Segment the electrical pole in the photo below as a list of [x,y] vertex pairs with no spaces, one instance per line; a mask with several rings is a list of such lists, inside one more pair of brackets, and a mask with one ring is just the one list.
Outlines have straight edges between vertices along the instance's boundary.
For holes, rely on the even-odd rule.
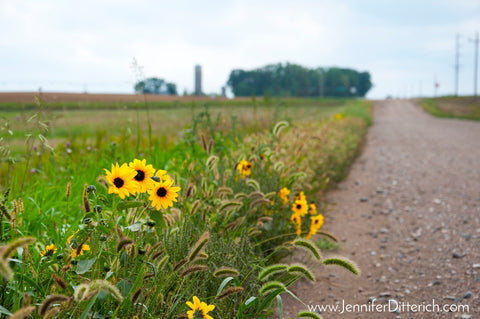
[[456,45],[455,64],[455,90],[454,95],[457,96],[458,96],[458,87],[459,69],[459,51],[460,43],[459,45],[460,38],[460,34],[457,33],[456,38]]
[[478,65],[478,56],[479,38],[479,34],[477,31],[474,39],[469,39],[470,41],[474,43],[475,47],[474,56],[474,96],[476,99],[477,95],[477,85]]

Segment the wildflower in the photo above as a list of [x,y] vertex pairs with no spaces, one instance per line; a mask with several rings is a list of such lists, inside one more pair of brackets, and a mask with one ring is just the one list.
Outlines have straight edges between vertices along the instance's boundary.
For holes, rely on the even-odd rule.
[[[182,188],[178,187],[172,187],[174,181],[167,175],[161,175],[160,178],[160,182],[154,182],[154,187],[150,190],[148,192],[150,195],[149,199],[152,201],[152,206],[160,209],[161,207],[166,208],[173,206],[173,202],[177,202],[176,197],[178,196],[177,192]],[[157,171],[157,176],[159,174]]]
[[142,160],[134,159],[134,161],[129,163],[129,167],[136,171],[137,174],[135,175],[134,179],[138,184],[137,193],[143,193],[152,188],[153,186],[153,181],[150,177],[154,176],[155,170],[152,165],[146,165],[146,160],[144,159]]
[[300,236],[301,234],[301,216],[299,214],[295,213],[293,213],[290,218],[291,222],[294,223],[297,236]]
[[252,163],[249,162],[245,160],[243,160],[237,165],[237,169],[241,177],[243,178],[247,176],[250,176],[251,174]]
[[78,256],[79,255],[83,255],[84,250],[85,251],[89,251],[90,249],[89,245],[82,243],[81,244],[77,246],[75,242],[71,243],[71,240],[78,231],[67,238],[67,241],[69,245],[72,249],[72,258],[74,258]]
[[336,113],[334,116],[334,117],[336,120],[340,120],[343,119],[343,115],[340,113]]
[[41,252],[41,256],[43,257],[48,256],[52,256],[55,252],[56,254],[57,248],[54,244],[49,244],[51,245],[47,245],[44,251]]
[[289,189],[285,187],[283,188],[279,191],[279,197],[283,200],[284,204],[284,205],[288,203],[289,199],[288,198],[289,193],[290,195],[290,190],[287,190]]
[[319,214],[319,215],[312,217],[311,218],[311,223],[309,232],[306,237],[307,239],[311,239],[312,236],[316,234],[316,233],[322,226],[324,222],[324,218],[323,215]]
[[109,194],[114,193],[119,195],[121,199],[123,199],[131,194],[134,194],[138,186],[138,182],[134,179],[137,174],[135,170],[127,166],[127,164],[123,164],[120,168],[117,162],[114,166],[112,163],[112,168],[111,172],[105,169],[106,173],[106,179],[111,185],[108,191]]
[[317,215],[317,209],[315,204],[313,203],[311,204],[310,205],[310,214],[313,215]]
[[308,203],[304,200],[296,200],[292,205],[292,209],[294,213],[300,215],[298,216],[303,216],[307,214],[308,212]]
[[301,201],[305,201],[306,203],[306,198],[303,191],[302,191],[298,193],[295,198],[296,202],[297,200]]
[[209,314],[208,316],[208,312],[212,311],[215,307],[214,305],[208,305],[204,302],[201,302],[198,297],[194,296],[193,297],[193,303],[189,301],[185,302],[192,310],[187,311],[188,318],[191,319],[213,319]]

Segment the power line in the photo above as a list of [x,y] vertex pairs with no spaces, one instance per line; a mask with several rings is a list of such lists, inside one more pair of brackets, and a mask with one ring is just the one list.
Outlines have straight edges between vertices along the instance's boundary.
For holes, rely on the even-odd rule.
[[479,34],[477,31],[474,39],[469,39],[469,41],[474,43],[475,47],[474,54],[474,97],[477,97],[477,86],[478,66],[478,56],[479,38]]
[[458,90],[459,72],[459,62],[460,38],[460,34],[457,33],[456,38],[456,45],[455,64],[455,88],[454,95],[457,96],[458,96]]

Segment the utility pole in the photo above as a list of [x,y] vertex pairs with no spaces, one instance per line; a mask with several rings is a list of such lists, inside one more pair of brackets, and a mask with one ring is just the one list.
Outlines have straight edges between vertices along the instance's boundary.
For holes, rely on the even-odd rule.
[[455,90],[454,95],[457,96],[458,96],[458,87],[459,69],[459,55],[460,43],[459,45],[460,38],[460,34],[457,33],[456,38],[456,45],[455,64]]
[[474,43],[475,47],[474,56],[474,96],[476,99],[477,95],[477,85],[478,65],[478,56],[479,38],[479,34],[477,31],[474,39],[469,39],[469,41]]

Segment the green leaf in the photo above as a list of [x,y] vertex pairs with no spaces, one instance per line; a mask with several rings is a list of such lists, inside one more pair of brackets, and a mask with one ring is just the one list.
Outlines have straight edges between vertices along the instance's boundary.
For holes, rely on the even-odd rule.
[[218,292],[217,290],[217,295],[215,296],[219,296],[221,292],[222,292],[224,288],[230,281],[234,279],[234,277],[230,277],[232,276],[228,277],[224,279],[219,287]]
[[144,202],[142,201],[120,201],[117,206],[117,210],[124,210],[124,209],[140,207],[144,205]]
[[123,297],[126,298],[128,295],[133,285],[132,281],[127,278],[128,279],[120,280],[122,281],[118,282],[117,287],[120,291]]
[[280,319],[283,319],[283,313],[282,300],[280,295],[277,295],[276,297],[279,309],[279,311]]
[[80,275],[81,274],[83,274],[90,270],[90,269],[95,262],[96,261],[96,257],[93,257],[95,258],[84,260],[82,260],[78,261],[77,267],[75,272]]
[[135,223],[131,225],[126,227],[128,229],[133,232],[136,232],[140,230],[142,225],[143,224],[139,221],[135,222]]
[[96,294],[91,300],[80,317],[79,319],[86,319],[89,314],[89,312],[93,305],[96,301],[99,294]]
[[2,306],[0,306],[0,313],[3,314],[4,314],[8,316],[12,316],[13,314],[5,308]]

